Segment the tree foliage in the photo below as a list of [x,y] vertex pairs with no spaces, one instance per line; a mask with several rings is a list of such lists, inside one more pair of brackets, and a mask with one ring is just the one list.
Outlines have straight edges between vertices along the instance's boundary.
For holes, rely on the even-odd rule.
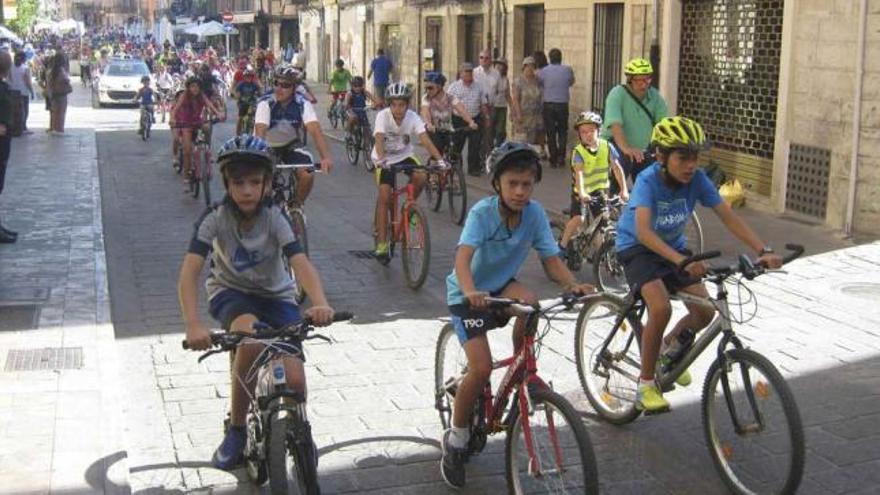
[[21,37],[25,36],[36,21],[37,13],[39,6],[39,0],[17,0],[16,18],[7,21],[7,26]]

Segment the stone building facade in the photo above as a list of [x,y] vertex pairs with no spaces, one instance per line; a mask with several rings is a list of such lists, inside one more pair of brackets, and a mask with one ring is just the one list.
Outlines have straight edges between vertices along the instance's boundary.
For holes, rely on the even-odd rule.
[[[419,91],[425,70],[439,69],[453,80],[460,61],[476,62],[476,54],[485,47],[510,61],[510,76],[518,73],[523,56],[537,50],[561,49],[565,63],[572,66],[577,82],[572,89],[571,118],[584,109],[602,109],[607,91],[623,81],[622,65],[633,56],[649,57],[656,28],[660,58],[656,83],[673,113],[687,114],[703,122],[716,147],[707,157],[745,185],[750,205],[864,234],[880,234],[880,81],[880,70],[869,62],[880,59],[880,0],[544,0],[368,0],[314,0],[298,9],[297,36],[308,52],[307,72],[312,79],[325,80],[335,58],[342,58],[353,73],[365,75],[376,50],[381,47],[395,60],[395,79],[411,82]],[[285,29],[281,30],[269,48],[280,49]]]

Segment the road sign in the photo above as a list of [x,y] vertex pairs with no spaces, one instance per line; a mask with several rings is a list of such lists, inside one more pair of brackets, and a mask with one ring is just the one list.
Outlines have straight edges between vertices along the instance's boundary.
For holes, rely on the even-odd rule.
[[232,22],[234,18],[233,14],[229,11],[225,11],[222,15],[222,20],[226,23],[230,23]]
[[224,23],[223,26],[223,30],[227,33],[232,33],[234,29],[234,27],[229,23]]

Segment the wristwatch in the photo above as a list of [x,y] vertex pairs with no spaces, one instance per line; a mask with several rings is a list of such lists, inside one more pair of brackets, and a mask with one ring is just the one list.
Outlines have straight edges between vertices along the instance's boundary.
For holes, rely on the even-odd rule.
[[768,246],[765,245],[759,252],[759,256],[763,256],[769,254],[774,254],[775,252],[772,247]]

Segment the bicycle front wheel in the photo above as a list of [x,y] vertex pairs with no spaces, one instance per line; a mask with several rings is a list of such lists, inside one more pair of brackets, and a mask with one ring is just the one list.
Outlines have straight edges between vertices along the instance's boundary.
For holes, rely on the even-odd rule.
[[456,165],[451,168],[448,176],[446,186],[448,197],[451,219],[457,225],[462,225],[466,216],[467,208],[467,189],[466,178],[460,165]]
[[346,151],[347,157],[349,161],[352,166],[356,166],[358,161],[359,153],[359,143],[356,142],[355,136],[351,134],[347,134],[345,142]]
[[593,258],[593,270],[594,280],[597,284],[600,291],[604,291],[612,293],[616,295],[624,296],[629,292],[629,288],[624,271],[623,267],[618,259],[615,247],[615,241],[614,237],[609,237],[602,245],[599,250]]
[[336,104],[334,103],[331,107],[328,113],[328,117],[333,128],[335,130],[338,126],[338,115],[336,109]]
[[804,433],[800,416],[794,397],[783,377],[768,359],[754,351],[746,349],[733,349],[725,352],[725,365],[716,359],[708,371],[703,389],[702,408],[704,432],[713,462],[724,482],[733,493],[742,494],[764,493],[773,494],[791,494],[796,492],[802,478],[805,459]]
[[272,418],[269,430],[269,435],[267,451],[270,491],[271,495],[305,494],[298,479],[291,479],[296,471],[293,465],[293,458],[288,453],[288,446],[287,437],[291,422],[287,417],[282,418],[277,416]]
[[422,194],[425,199],[425,205],[433,211],[438,211],[442,202],[442,193],[443,189],[442,178],[440,174],[435,172],[428,172],[427,179],[423,188]]
[[193,198],[198,198],[200,190],[201,179],[200,181],[201,171],[200,154],[197,149],[193,149],[191,157],[192,163],[191,162],[190,183],[190,191]]
[[[578,413],[565,398],[549,389],[536,389],[530,393],[531,399],[527,418],[521,415],[519,404],[512,404],[514,421],[507,435],[505,455],[507,482],[510,493],[518,494],[542,492],[542,493],[598,494],[598,477],[595,456],[587,430]],[[524,425],[528,426],[528,433]]]
[[430,239],[427,218],[419,207],[413,203],[402,208],[401,222],[406,222],[401,238],[403,267],[408,286],[412,289],[419,289],[424,283],[428,274],[430,255]]
[[362,141],[363,144],[362,148],[364,159],[364,164],[365,168],[368,172],[372,172],[375,168],[375,164],[373,163],[371,154],[373,149],[374,142],[374,138],[368,133],[366,133]]
[[434,383],[435,407],[438,411],[443,429],[445,430],[451,427],[454,396],[461,379],[467,370],[467,358],[462,347],[459,342],[454,327],[450,322],[442,327],[436,346],[435,355]]
[[205,200],[206,206],[211,207],[211,196],[210,183],[212,175],[212,159],[210,149],[205,148],[202,153],[202,163],[201,178],[204,198]]
[[624,301],[616,296],[606,293],[584,304],[578,316],[575,337],[575,353],[578,375],[583,389],[592,406],[602,418],[614,424],[625,424],[634,420],[641,413],[636,407],[638,381],[641,361],[638,338],[632,319],[628,318],[615,329],[616,322],[626,308]]
[[[296,237],[299,241],[304,253],[308,256],[308,239],[305,216],[299,207],[288,208],[289,217],[290,217]],[[297,281],[295,298],[297,303],[300,304],[305,300],[306,294],[302,284]],[[293,278],[293,273],[290,274]]]

